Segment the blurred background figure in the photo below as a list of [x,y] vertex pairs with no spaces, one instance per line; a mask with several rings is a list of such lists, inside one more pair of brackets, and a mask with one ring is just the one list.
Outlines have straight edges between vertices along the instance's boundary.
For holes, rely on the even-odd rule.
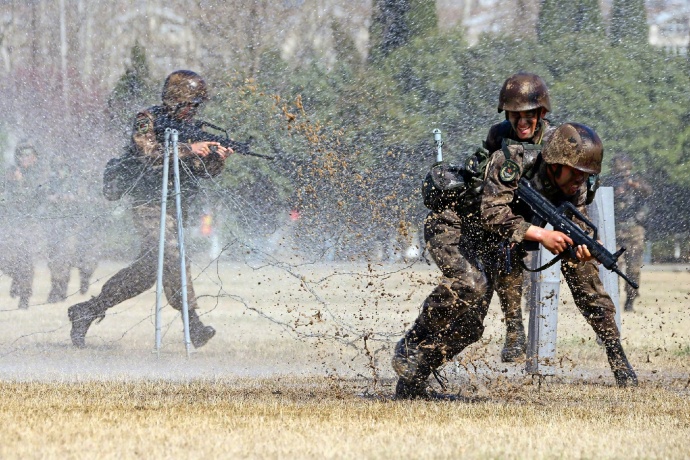
[[11,277],[10,297],[19,299],[19,309],[28,309],[33,286],[34,272],[33,260],[35,251],[40,251],[44,223],[41,218],[45,203],[46,179],[45,169],[34,145],[28,141],[22,141],[16,147],[14,154],[14,164],[6,172],[2,193],[3,197],[2,210],[2,237],[0,245],[0,270]]
[[[616,226],[616,236],[617,246],[623,246],[627,248],[623,255],[624,271],[634,281],[639,284],[640,280],[640,272],[643,262],[643,258],[645,238],[645,224],[650,210],[647,201],[652,191],[651,185],[638,174],[633,174],[633,160],[626,154],[619,154],[611,159],[611,174],[603,184],[614,188],[614,199]],[[625,311],[634,311],[633,303],[639,292],[626,283],[625,289],[626,293]]]
[[67,161],[64,155],[55,155],[50,158],[50,167],[46,206],[50,221],[49,229],[46,233],[48,266],[51,278],[51,289],[47,299],[47,303],[58,303],[66,300],[68,295],[68,286],[72,268],[78,268],[80,283],[79,292],[84,295],[88,290],[91,278],[97,266],[96,250],[98,233],[93,230],[94,223],[89,211],[95,207],[94,201],[99,192],[91,190],[85,176],[70,174],[70,166],[74,166],[75,161]]

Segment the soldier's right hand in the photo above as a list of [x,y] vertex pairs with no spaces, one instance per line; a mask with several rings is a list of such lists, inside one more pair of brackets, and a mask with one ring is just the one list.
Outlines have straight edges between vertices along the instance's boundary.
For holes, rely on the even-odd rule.
[[553,254],[559,254],[567,249],[568,247],[573,245],[572,239],[567,235],[563,233],[558,231],[553,231],[547,230],[541,242],[543,246]]
[[568,247],[573,245],[572,239],[567,235],[561,232],[546,229],[531,225],[525,235],[525,239],[539,242],[548,250],[553,254],[559,254],[567,249]]

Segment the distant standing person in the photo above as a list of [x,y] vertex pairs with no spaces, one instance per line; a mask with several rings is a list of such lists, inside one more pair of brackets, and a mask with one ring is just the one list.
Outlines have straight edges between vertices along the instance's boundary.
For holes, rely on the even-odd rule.
[[[161,114],[182,123],[192,123],[199,108],[208,98],[206,82],[197,73],[187,70],[179,70],[170,74],[165,81],[162,92],[162,105],[149,108],[136,115],[128,148],[129,158],[135,160],[139,172],[128,186],[134,225],[141,241],[140,253],[134,262],[117,273],[105,283],[100,294],[90,300],[71,306],[68,313],[72,326],[70,335],[73,345],[80,348],[85,347],[85,336],[90,326],[95,320],[104,318],[106,310],[148,290],[155,284],[157,275],[158,247],[161,210],[161,195],[164,148],[163,140],[156,136],[156,125]],[[179,145],[183,215],[185,220],[190,203],[200,190],[199,179],[206,179],[220,174],[224,167],[226,156],[234,152],[215,142],[197,142],[193,139],[181,139]],[[167,301],[178,311],[182,310],[180,256],[177,240],[177,220],[173,194],[167,204],[163,285]],[[187,271],[187,299],[189,307],[189,322],[191,342],[196,349],[204,345],[217,333],[213,327],[204,325],[196,312],[197,304],[190,271]]]
[[78,268],[80,283],[79,293],[86,294],[90,285],[90,281],[98,262],[96,252],[98,246],[97,235],[93,228],[95,223],[93,216],[89,211],[95,208],[94,198],[83,177],[73,177],[69,167],[72,162],[59,155],[52,157],[47,195],[47,215],[51,223],[46,235],[47,247],[47,260],[51,278],[51,289],[47,299],[47,303],[58,303],[66,300],[68,295],[68,286],[72,268]]
[[[645,239],[645,224],[650,210],[647,201],[652,192],[652,188],[648,182],[638,174],[633,173],[633,160],[626,154],[620,154],[612,158],[611,165],[611,174],[603,184],[614,188],[614,201],[617,245],[626,247],[626,251],[623,253],[626,273],[630,279],[639,284],[641,268],[643,264],[643,258]],[[639,292],[626,283],[626,300],[624,310],[630,312],[634,311],[634,302]]]
[[45,196],[46,174],[40,158],[33,144],[21,141],[16,147],[14,156],[15,164],[7,171],[4,183],[2,237],[0,241],[0,270],[11,277],[10,297],[19,299],[18,308],[28,309],[35,274],[33,261],[35,249],[41,247],[40,242],[43,233],[40,218]]

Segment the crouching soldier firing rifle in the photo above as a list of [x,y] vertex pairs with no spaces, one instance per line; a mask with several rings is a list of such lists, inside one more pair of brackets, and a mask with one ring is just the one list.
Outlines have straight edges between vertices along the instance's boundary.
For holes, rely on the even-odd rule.
[[[532,211],[519,197],[518,188],[522,177],[529,182],[530,187],[556,206],[569,201],[585,218],[589,176],[600,174],[603,155],[603,146],[597,134],[589,127],[576,123],[566,123],[555,130],[539,154],[522,144],[506,145],[491,155],[479,201],[479,220],[462,224],[463,236],[456,250],[463,263],[457,265],[459,273],[453,280],[454,303],[425,303],[414,325],[397,344],[392,364],[399,378],[396,388],[396,398],[427,398],[427,379],[436,369],[482,337],[484,329],[483,323],[496,282],[502,243],[506,242],[519,252],[524,242],[538,242],[555,255],[572,249],[577,260],[562,264],[561,269],[573,295],[575,304],[595,332],[603,341],[610,366],[618,386],[637,385],[637,377],[623,350],[615,318],[615,306],[603,287],[592,255],[586,244],[574,245],[573,239],[562,231],[544,229],[531,223]],[[437,297],[452,291],[439,285]],[[522,270],[518,264],[513,270]]]
[[[105,283],[100,294],[90,300],[72,306],[67,310],[72,326],[70,335],[74,347],[85,347],[85,336],[94,320],[104,318],[106,310],[148,290],[155,284],[157,275],[158,240],[161,217],[161,198],[164,145],[156,133],[167,127],[155,125],[167,117],[179,123],[192,123],[199,108],[208,98],[206,82],[197,74],[188,70],[180,70],[169,75],[164,84],[162,94],[162,106],[151,107],[137,114],[127,152],[119,159],[112,159],[105,171],[104,192],[108,199],[119,199],[124,192],[131,197],[134,226],[141,240],[140,253],[132,264],[117,273]],[[185,166],[180,177],[183,213],[185,219],[191,201],[200,190],[199,179],[207,179],[220,174],[224,167],[226,157],[234,151],[219,143],[190,135],[179,143],[179,159]],[[176,236],[177,220],[172,195],[166,209],[163,287],[168,301],[178,311],[182,310],[180,260],[180,253]],[[193,346],[198,348],[206,344],[215,334],[215,329],[202,323],[196,311],[197,304],[190,271],[186,270],[190,336]]]

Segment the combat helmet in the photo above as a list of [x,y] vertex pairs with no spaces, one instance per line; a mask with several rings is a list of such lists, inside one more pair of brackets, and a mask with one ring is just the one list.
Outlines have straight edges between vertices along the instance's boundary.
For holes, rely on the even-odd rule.
[[165,81],[162,92],[162,100],[164,104],[169,107],[174,108],[184,104],[193,104],[198,105],[208,100],[208,92],[206,83],[202,77],[193,71],[187,70],[179,70],[170,74]]
[[524,72],[519,72],[509,77],[504,83],[499,93],[499,100],[497,108],[499,114],[503,111],[511,111],[516,112],[533,110],[542,107],[547,111],[551,111],[551,107],[549,93],[546,85],[543,79],[536,74]]
[[556,129],[542,150],[542,157],[546,163],[566,165],[583,172],[594,175],[600,174],[603,157],[603,145],[599,137],[592,128],[578,123],[565,123]]

